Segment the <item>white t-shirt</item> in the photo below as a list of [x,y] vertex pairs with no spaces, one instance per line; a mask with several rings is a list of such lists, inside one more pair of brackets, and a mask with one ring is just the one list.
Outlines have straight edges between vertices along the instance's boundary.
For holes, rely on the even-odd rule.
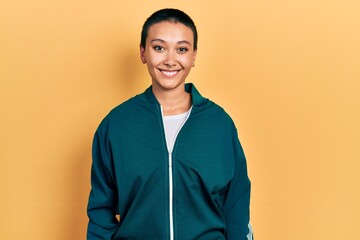
[[165,132],[167,146],[169,153],[171,153],[178,133],[179,132],[186,121],[191,111],[191,107],[190,110],[184,113],[175,115],[163,116],[163,120]]

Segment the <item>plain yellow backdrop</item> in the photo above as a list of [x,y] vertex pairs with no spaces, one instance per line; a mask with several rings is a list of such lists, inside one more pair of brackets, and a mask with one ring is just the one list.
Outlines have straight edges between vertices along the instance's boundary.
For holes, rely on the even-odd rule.
[[109,110],[130,97],[143,91],[151,83],[146,68],[140,61],[138,47],[141,27],[145,19],[154,11],[166,7],[180,8],[192,16],[199,29],[199,47],[196,65],[188,77],[204,95],[223,106],[235,121],[248,161],[248,168],[252,183],[251,216],[256,240],[297,240],[312,239],[337,240],[341,239],[360,240],[360,28],[360,0],[330,0],[188,1],[109,1],[89,1],[1,0],[0,7],[0,239],[9,240],[17,239],[40,240],[85,239],[87,223],[86,208],[90,186],[91,142],[96,127]]

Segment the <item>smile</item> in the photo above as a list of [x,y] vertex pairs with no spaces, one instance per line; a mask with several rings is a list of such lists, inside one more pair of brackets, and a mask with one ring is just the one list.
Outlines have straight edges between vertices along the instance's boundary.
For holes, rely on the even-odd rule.
[[180,70],[171,71],[167,70],[163,70],[159,69],[161,73],[167,77],[174,77]]

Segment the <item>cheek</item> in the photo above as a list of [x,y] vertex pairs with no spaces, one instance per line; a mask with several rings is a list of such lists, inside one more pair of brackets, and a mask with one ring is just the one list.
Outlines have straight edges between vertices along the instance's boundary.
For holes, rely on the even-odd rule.
[[147,60],[149,64],[153,66],[154,67],[158,66],[163,60],[161,56],[162,55],[156,54],[152,54],[154,55],[150,55]]
[[190,58],[186,59],[186,61],[183,66],[187,68],[192,68],[192,67],[194,63],[194,59],[193,58]]
[[151,50],[153,49],[147,48],[145,51],[146,60],[147,62],[152,64],[157,61],[156,59],[160,56],[156,56],[159,55],[153,52],[155,51]]
[[192,67],[194,60],[193,62],[193,57],[191,56],[185,56],[187,57],[183,58],[181,62],[182,62],[183,67],[190,68]]

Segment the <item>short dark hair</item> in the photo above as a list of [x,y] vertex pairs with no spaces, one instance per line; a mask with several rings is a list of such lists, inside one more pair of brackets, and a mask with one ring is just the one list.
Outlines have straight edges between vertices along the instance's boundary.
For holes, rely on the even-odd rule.
[[182,11],[177,9],[167,8],[166,9],[162,9],[155,12],[146,20],[143,26],[141,34],[141,43],[140,41],[141,46],[145,48],[146,44],[146,40],[148,33],[149,28],[154,24],[166,21],[176,23],[181,23],[188,27],[192,30],[194,38],[194,50],[198,49],[197,48],[198,35],[197,32],[196,27],[193,21],[187,14]]

